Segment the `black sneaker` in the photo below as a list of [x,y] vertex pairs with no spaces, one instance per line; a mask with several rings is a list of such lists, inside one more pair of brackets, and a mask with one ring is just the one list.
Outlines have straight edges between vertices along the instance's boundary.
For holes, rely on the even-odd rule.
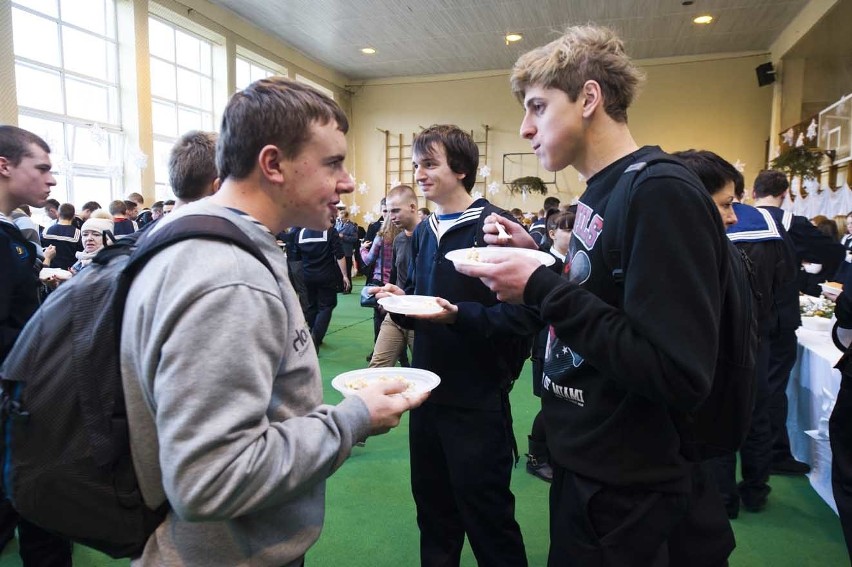
[[768,499],[768,495],[771,491],[771,487],[767,486],[764,489],[751,491],[740,491],[740,498],[742,502],[742,506],[748,511],[754,513],[760,512],[765,509]]
[[807,464],[791,458],[786,460],[771,463],[770,474],[779,475],[785,475],[792,476],[805,475],[811,471],[811,467]]
[[552,482],[553,476],[553,470],[547,461],[539,462],[536,457],[530,454],[527,454],[527,459],[526,469],[528,473],[541,479],[547,482]]

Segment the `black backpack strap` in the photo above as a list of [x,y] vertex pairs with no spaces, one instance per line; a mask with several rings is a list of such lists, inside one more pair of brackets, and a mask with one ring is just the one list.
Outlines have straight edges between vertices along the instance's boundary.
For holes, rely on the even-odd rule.
[[274,271],[268,260],[258,247],[256,243],[231,221],[223,217],[200,214],[194,214],[181,217],[141,239],[137,248],[133,253],[125,269],[134,274],[140,270],[153,256],[163,249],[183,240],[198,238],[216,240],[236,245],[252,255],[268,269],[274,275]]
[[650,166],[661,163],[667,163],[685,167],[682,162],[671,156],[659,151],[652,154],[644,161],[634,163],[627,167],[619,178],[612,190],[606,209],[605,224],[614,230],[613,237],[610,241],[613,247],[606,252],[613,279],[618,286],[623,286],[626,269],[626,259],[623,252],[627,246],[627,240],[626,229],[630,204],[638,175],[644,171],[647,172]]

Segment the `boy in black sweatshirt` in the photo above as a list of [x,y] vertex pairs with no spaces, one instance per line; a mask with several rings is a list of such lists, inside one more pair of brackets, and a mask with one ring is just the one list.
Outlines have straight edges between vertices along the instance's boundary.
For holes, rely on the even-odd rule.
[[[724,565],[735,543],[720,496],[696,463],[684,458],[676,419],[697,407],[709,393],[717,356],[722,290],[720,275],[727,260],[727,242],[718,210],[693,173],[680,165],[661,163],[645,167],[637,174],[626,217],[625,242],[616,244],[608,212],[612,190],[627,168],[641,169],[650,155],[660,153],[659,148],[637,146],[628,128],[626,111],[642,78],[612,31],[594,26],[570,27],[560,39],[523,55],[516,63],[511,77],[512,89],[526,110],[520,130],[547,171],[559,171],[572,164],[589,182],[580,199],[566,263],[567,279],[516,255],[489,265],[463,267],[463,272],[480,278],[504,301],[537,306],[550,329],[542,382],[542,401],[548,446],[554,471],[550,497],[550,566]],[[534,248],[532,237],[493,216],[484,225],[487,243]],[[624,266],[623,285],[616,285],[610,251],[620,248]],[[498,221],[512,235],[509,242],[497,235]]]

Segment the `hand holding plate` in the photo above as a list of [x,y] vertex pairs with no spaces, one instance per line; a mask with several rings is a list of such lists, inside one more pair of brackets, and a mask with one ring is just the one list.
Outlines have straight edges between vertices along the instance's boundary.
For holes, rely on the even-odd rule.
[[490,258],[480,263],[475,264],[471,263],[459,264],[456,268],[460,273],[473,277],[480,278],[483,283],[496,294],[498,300],[508,303],[523,303],[523,296],[526,285],[532,273],[543,265],[537,259],[521,255],[509,255],[507,256]]

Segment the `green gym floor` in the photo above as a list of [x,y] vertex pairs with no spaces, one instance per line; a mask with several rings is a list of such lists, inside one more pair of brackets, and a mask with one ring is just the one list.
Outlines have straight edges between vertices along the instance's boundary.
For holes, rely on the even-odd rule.
[[[418,565],[418,534],[413,501],[410,494],[407,440],[407,421],[405,417],[401,425],[386,435],[370,438],[364,448],[356,447],[347,463],[328,481],[325,527],[319,541],[307,554],[307,567],[343,566],[350,567],[405,567]],[[772,490],[767,508],[757,515],[743,511],[733,522],[738,546],[729,560],[732,567],[782,566],[801,567],[837,567],[849,564],[838,518],[811,488],[806,478],[772,476]],[[326,403],[336,404],[342,397],[329,386],[331,379],[340,372],[365,367],[365,358],[372,346],[372,312],[357,304],[362,280],[356,280],[352,295],[341,295],[320,354]],[[548,484],[526,473],[523,459],[513,474],[512,488],[516,498],[516,516],[522,530],[530,567],[546,566],[548,543]],[[526,437],[538,407],[538,399],[532,395],[529,363],[511,394],[516,438],[522,453],[527,449]],[[74,567],[127,566],[128,560],[115,560],[78,545],[74,552]],[[0,556],[0,567],[21,566],[16,544],[13,540]],[[462,566],[476,566],[475,559],[466,545],[461,562]]]

